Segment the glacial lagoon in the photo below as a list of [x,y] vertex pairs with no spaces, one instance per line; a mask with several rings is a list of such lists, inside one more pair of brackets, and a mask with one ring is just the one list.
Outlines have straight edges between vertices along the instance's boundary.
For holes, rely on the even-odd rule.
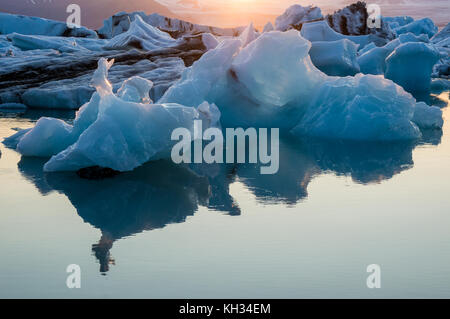
[[[450,198],[447,194],[450,184],[450,112],[448,108],[448,91],[440,95],[444,119],[443,130],[422,131],[422,139],[415,142],[389,143],[363,143],[282,137],[280,145],[280,169],[277,175],[260,175],[258,164],[178,165],[166,160],[147,163],[131,172],[102,180],[84,180],[73,173],[44,173],[42,167],[48,159],[25,157],[1,144],[0,173],[0,297],[77,298],[121,297],[126,298],[254,298],[395,298],[437,298],[450,297]],[[56,117],[70,122],[75,116],[74,112],[30,110],[24,113],[0,113],[0,139],[9,136],[17,130],[32,127],[41,116]],[[68,289],[66,269],[71,263],[81,266],[81,289]],[[367,289],[367,265],[378,264],[381,268],[381,289]]]

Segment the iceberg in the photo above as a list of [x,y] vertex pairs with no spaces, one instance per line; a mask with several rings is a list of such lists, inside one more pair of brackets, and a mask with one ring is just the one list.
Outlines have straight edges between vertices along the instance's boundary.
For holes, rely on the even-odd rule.
[[275,29],[272,23],[270,22],[266,22],[268,23],[264,26],[263,31],[263,33],[268,32],[276,30]]
[[393,30],[397,28],[408,24],[413,22],[414,20],[412,17],[408,16],[399,16],[395,17],[382,17],[383,21]]
[[311,6],[304,7],[300,5],[296,4],[291,6],[280,16],[276,18],[275,25],[275,29],[278,31],[286,31],[293,28],[298,25],[303,23],[320,19],[324,19],[323,18],[320,8]]
[[439,46],[443,46],[444,42],[442,41],[448,40],[450,37],[450,23],[448,23],[445,27],[431,38],[431,42]]
[[258,34],[253,25],[251,22],[241,34],[239,37],[240,41],[241,39],[242,45],[243,47],[247,46],[247,45],[258,37]]
[[24,156],[29,156],[48,157],[57,154],[66,148],[74,142],[74,137],[72,134],[72,126],[59,119],[54,118],[42,117],[37,122],[33,129],[28,132],[18,141],[16,150]]
[[360,56],[356,59],[359,65],[362,73],[367,74],[384,74],[386,69],[386,58],[400,45],[404,43],[413,42],[429,42],[427,35],[417,36],[411,33],[405,33],[407,34],[402,34],[394,40],[381,47],[377,47],[375,46],[370,49],[371,45],[366,46],[364,49],[359,51]]
[[415,107],[414,115],[412,120],[422,129],[441,129],[443,125],[442,110],[438,107],[434,106],[430,106],[423,102],[418,102]]
[[335,138],[353,140],[399,140],[420,138],[421,134],[417,126],[411,122],[414,113],[415,99],[394,83],[380,76],[358,74],[355,76],[326,81],[319,89],[306,112],[297,126],[292,129],[292,134],[327,138],[331,137]]
[[198,108],[188,107],[173,103],[165,104],[150,104],[141,102],[149,102],[148,93],[151,83],[144,79],[135,77],[124,82],[117,95],[113,94],[112,86],[107,79],[107,73],[113,62],[102,58],[92,80],[91,84],[96,88],[96,92],[88,103],[81,107],[72,126],[60,120],[47,118],[41,118],[33,129],[23,133],[19,132],[7,141],[11,144],[17,143],[17,151],[24,155],[31,156],[49,156],[55,154],[44,166],[44,171],[55,171],[76,170],[87,167],[95,166],[106,167],[119,171],[129,171],[152,159],[162,158],[169,155],[174,142],[170,139],[172,130],[179,127],[184,127],[193,132],[194,120],[203,120],[205,128],[218,124],[219,113],[216,107],[207,103],[202,103]]
[[102,51],[106,41],[99,39],[68,37],[49,36],[39,35],[26,35],[15,33],[11,33],[6,38],[11,42],[13,46],[22,50],[41,50],[52,49],[61,52],[74,52],[82,50],[88,51]]
[[427,18],[417,20],[405,25],[399,27],[394,29],[395,33],[398,35],[406,33],[412,33],[418,36],[422,34],[426,34],[429,38],[431,38],[437,33],[438,29],[431,19]]
[[189,68],[185,69],[182,74],[181,78],[178,82],[168,89],[158,102],[161,103],[168,103],[169,101],[173,103],[181,103],[183,100],[183,105],[195,107],[204,101],[208,101],[208,94],[216,89],[220,90],[222,86],[226,85],[225,80],[227,70],[230,68],[233,57],[238,51],[243,43],[238,39],[229,39],[220,42],[216,48],[207,52]]
[[412,95],[396,84],[380,75],[379,76],[358,74],[354,77],[340,77],[327,76],[314,66],[308,54],[312,45],[295,30],[284,32],[275,31],[261,34],[258,38],[242,49],[237,42],[224,41],[214,50],[208,52],[190,68],[186,69],[181,80],[169,89],[159,102],[172,102],[194,106],[203,100],[216,104],[221,112],[221,122],[223,127],[244,126],[267,127],[276,127],[300,136],[315,136],[331,138],[371,140],[402,140],[419,138],[422,134],[413,119],[416,102]]
[[429,41],[435,29],[425,20],[394,19],[385,23],[397,25],[399,37],[379,48],[376,39],[381,34],[345,35],[337,32],[325,21],[303,22],[321,14],[319,10],[293,7],[278,20],[277,27],[288,31],[273,31],[269,24],[260,35],[251,24],[246,29],[223,29],[205,28],[174,19],[165,20],[156,15],[148,16],[142,13],[120,14],[105,21],[104,39],[97,39],[13,33],[0,37],[0,54],[5,54],[0,61],[0,104],[22,103],[30,107],[80,107],[73,124],[50,118],[41,118],[32,129],[20,131],[3,142],[26,156],[51,157],[44,167],[45,171],[75,170],[96,166],[121,171],[130,171],[148,161],[169,157],[172,146],[171,133],[175,128],[184,127],[193,133],[195,120],[202,120],[204,127],[276,127],[286,134],[336,139],[374,141],[411,140],[421,137],[420,128],[442,128],[442,113],[438,108],[417,102],[411,94],[430,90],[432,71],[439,59],[441,64],[448,67],[445,55],[448,48],[440,44],[447,39],[446,32]]
[[148,51],[163,48],[171,47],[177,45],[178,41],[172,38],[169,34],[158,29],[144,22],[141,17],[137,15],[127,31],[112,38],[105,47],[107,49],[123,49],[133,47],[146,50]]
[[110,39],[129,30],[132,23],[138,16],[146,23],[160,30],[168,33],[177,38],[188,35],[194,35],[202,33],[210,33],[216,36],[238,36],[244,29],[244,27],[230,28],[222,28],[196,24],[181,20],[167,17],[154,13],[147,15],[141,11],[129,13],[125,12],[120,12],[104,20],[104,25],[98,30],[98,34],[103,38]]
[[319,41],[313,42],[309,54],[314,65],[320,70],[328,75],[341,76],[355,75],[355,74],[360,72],[360,68],[357,61],[357,53],[358,45],[347,39],[341,39],[343,40],[325,42]]
[[210,33],[203,33],[202,36],[202,41],[208,51],[209,50],[216,48],[219,43],[218,39],[212,34]]
[[440,53],[433,47],[428,44],[419,42],[410,42],[399,45],[386,59],[386,66],[385,77],[392,80],[403,87],[407,91],[413,93],[429,92],[431,83],[431,75],[433,67],[440,58]]
[[360,45],[360,49],[364,47],[371,42],[369,36],[370,35],[348,36],[344,35],[337,32],[330,27],[326,21],[318,21],[304,24],[301,30],[301,35],[306,39],[312,42],[321,41],[336,41],[338,40],[347,39],[355,43]]
[[95,31],[82,27],[69,28],[65,22],[56,21],[42,18],[11,14],[0,12],[0,34],[10,34],[14,32],[25,35],[35,35],[58,36],[79,37],[98,38],[97,34]]

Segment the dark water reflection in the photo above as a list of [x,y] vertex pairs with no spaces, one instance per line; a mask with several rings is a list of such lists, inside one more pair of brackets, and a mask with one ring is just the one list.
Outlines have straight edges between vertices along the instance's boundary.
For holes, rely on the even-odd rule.
[[285,137],[280,140],[280,169],[276,175],[261,175],[259,165],[253,164],[214,164],[176,165],[167,159],[148,163],[131,172],[123,173],[111,179],[95,181],[81,179],[74,173],[44,173],[42,169],[47,159],[22,157],[18,165],[19,171],[44,195],[54,191],[66,195],[82,219],[102,232],[100,240],[92,246],[92,251],[100,264],[100,272],[105,273],[114,262],[110,254],[114,241],[145,231],[162,228],[171,223],[182,223],[196,212],[200,206],[231,215],[240,215],[239,203],[230,195],[230,184],[238,180],[253,193],[259,202],[292,205],[300,202],[308,196],[307,190],[309,182],[316,176],[330,172],[338,175],[349,176],[356,182],[361,184],[378,183],[413,167],[412,151],[420,144],[426,143],[436,145],[440,143],[442,130],[423,132],[424,138],[418,143],[363,143],[306,139],[301,140]]

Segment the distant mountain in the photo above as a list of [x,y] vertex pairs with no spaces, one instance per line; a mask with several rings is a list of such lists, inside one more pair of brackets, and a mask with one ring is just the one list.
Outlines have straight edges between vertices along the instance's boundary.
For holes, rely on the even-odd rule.
[[165,6],[154,0],[128,0],[124,1],[110,0],[78,0],[75,2],[72,0],[18,0],[14,1],[6,0],[0,0],[0,11],[2,12],[41,17],[51,19],[62,21],[66,21],[69,14],[66,11],[67,6],[72,3],[78,4],[81,8],[81,24],[86,27],[95,29],[102,26],[103,20],[121,11],[125,11],[129,12],[136,11],[145,11],[147,14],[156,13],[169,17],[177,18],[177,15],[172,12]]

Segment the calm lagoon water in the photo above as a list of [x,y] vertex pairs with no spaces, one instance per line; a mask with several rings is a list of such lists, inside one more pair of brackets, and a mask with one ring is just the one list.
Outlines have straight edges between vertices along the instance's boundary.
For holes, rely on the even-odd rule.
[[[42,169],[45,159],[21,157],[16,151],[0,146],[0,297],[76,298],[107,297],[142,298],[335,298],[450,297],[450,122],[446,121],[443,131],[424,132],[424,137],[419,143],[365,144],[323,141],[283,139],[280,152],[280,172],[273,176],[261,176],[256,165],[200,166],[189,169],[164,161],[149,163],[134,171],[101,181],[82,180],[73,173],[43,174]],[[13,134],[15,128],[30,128],[40,116],[54,116],[68,120],[73,119],[74,113],[33,111],[22,114],[2,114],[0,120],[0,139]],[[66,267],[70,264],[81,265],[81,289],[68,289]],[[381,289],[368,289],[366,266],[377,263],[381,268]],[[450,108],[443,108],[445,118],[450,120]],[[441,95],[448,104],[448,92]]]

